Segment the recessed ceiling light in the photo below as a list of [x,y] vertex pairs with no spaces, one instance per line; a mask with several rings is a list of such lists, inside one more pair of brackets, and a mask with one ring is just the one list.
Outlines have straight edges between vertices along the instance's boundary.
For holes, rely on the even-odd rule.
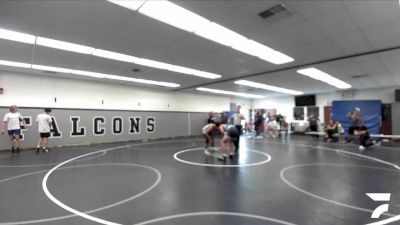
[[19,42],[30,44],[34,44],[35,42],[36,36],[19,32],[3,29],[0,28],[0,38],[3,39]]
[[[142,65],[159,69],[167,70],[175,72],[187,74],[210,79],[216,79],[221,77],[221,75],[189,68],[181,66],[174,65],[153,60],[149,59],[142,58],[105,50],[92,48],[92,47],[76,44],[43,37],[30,36],[35,37],[29,42],[25,39],[26,34],[16,32],[2,29],[0,29],[0,38],[19,41],[38,45],[48,47],[69,51],[85,54],[91,54],[95,56],[114,60]],[[1,36],[3,33],[3,37]]]
[[312,67],[310,68],[302,69],[296,71],[301,74],[320,81],[324,82],[328,84],[336,87],[340,89],[347,89],[352,87],[351,85],[337,78],[318,69]]
[[115,52],[108,51],[99,49],[96,49],[93,55],[96,56],[110,59],[120,61],[132,63],[139,65],[155,68],[165,70],[192,75],[205,78],[212,79],[216,79],[221,77],[221,75],[211,73],[193,69],[185,67],[174,65],[157,61],[143,58],[140,58],[136,57]]
[[44,71],[48,71],[64,73],[71,73],[72,70],[71,69],[56,67],[40,65],[32,65],[32,69],[40,70]]
[[82,45],[66,42],[52,39],[41,37],[37,37],[36,42],[36,44],[42,46],[69,51],[75,52],[83,54],[92,54],[95,50],[95,48],[90,47]]
[[85,76],[97,78],[105,78],[106,74],[99,73],[87,71],[77,70],[72,70],[71,72],[72,74]]
[[15,67],[27,68],[31,68],[31,64],[22,63],[18,62],[10,61],[0,60],[0,65]]
[[168,1],[160,0],[152,0],[150,1],[146,1],[138,11],[140,13],[152,18],[168,24],[189,32],[194,32],[197,27],[202,27],[211,22],[210,21],[194,13]]
[[242,43],[248,40],[247,38],[231,30],[216,23],[212,22],[207,24],[207,26],[197,27],[194,33],[197,35],[210,40],[226,46],[230,47],[241,44]]
[[75,70],[64,68],[50,66],[40,65],[33,65],[25,63],[9,61],[4,60],[0,60],[0,65],[15,67],[31,68],[33,69],[40,70],[46,72],[55,72],[85,76],[102,79],[107,79],[125,81],[133,82],[137,83],[154,85],[168,87],[178,87],[181,85],[174,83],[159,81],[149,80],[145,79],[128,77],[124,76],[112,75],[94,72],[89,71]]
[[243,97],[250,98],[265,98],[265,96],[259,95],[251,94],[236,92],[222,90],[218,89],[214,89],[206,88],[198,87],[200,88],[196,88],[196,90],[206,92],[214,93],[218,94],[231,95]]
[[294,95],[298,95],[305,94],[302,92],[293,90],[279,87],[274,86],[260,83],[244,80],[240,80],[233,82],[236,84],[247,86],[271,91],[283,93]]
[[139,59],[140,58],[124,54],[109,51],[100,49],[96,49],[93,53],[94,56],[111,59],[114,60],[126,62],[133,63],[137,63]]

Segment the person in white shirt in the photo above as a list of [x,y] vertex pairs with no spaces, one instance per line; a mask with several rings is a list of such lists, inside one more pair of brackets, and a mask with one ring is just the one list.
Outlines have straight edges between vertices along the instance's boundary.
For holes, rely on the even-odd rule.
[[15,149],[19,154],[20,150],[20,141],[21,129],[21,125],[26,126],[25,122],[22,116],[18,111],[18,107],[16,105],[12,105],[10,108],[10,113],[5,114],[2,125],[1,130],[1,132],[2,136],[5,132],[5,128],[7,127],[8,134],[10,137],[12,148],[11,152],[15,154]]
[[[233,114],[230,118],[230,120],[233,120],[233,123],[236,128],[239,132],[239,137],[242,133],[242,120],[246,120],[245,119],[244,115],[240,113],[241,106],[239,105],[237,105],[236,108],[236,113]],[[239,148],[239,138],[236,138],[233,143],[234,143],[236,153],[238,152]]]
[[39,153],[41,146],[44,152],[48,152],[48,139],[50,136],[50,130],[52,122],[52,119],[50,115],[49,114],[51,113],[51,109],[50,108],[46,108],[42,114],[37,115],[36,121],[38,125],[38,131],[40,136],[36,151],[36,153]]

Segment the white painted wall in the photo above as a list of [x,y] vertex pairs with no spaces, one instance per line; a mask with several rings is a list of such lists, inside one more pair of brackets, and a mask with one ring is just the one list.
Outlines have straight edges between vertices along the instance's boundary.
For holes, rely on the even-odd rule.
[[[0,106],[8,106],[15,104],[21,107],[43,107],[66,108],[103,109],[147,110],[166,111],[206,112],[213,111],[219,112],[229,110],[230,104],[232,102],[243,105],[243,112],[247,112],[251,107],[251,101],[246,99],[237,99],[228,97],[165,91],[155,89],[134,87],[120,84],[116,84],[85,80],[80,80],[56,77],[25,74],[13,72],[0,71],[0,87],[4,89],[4,94],[0,96]],[[55,97],[57,97],[57,103],[53,102]],[[100,103],[104,99],[104,106]]]
[[[391,87],[389,88],[381,88],[375,89],[359,90],[338,92],[318,94],[316,96],[316,103],[319,108],[320,112],[320,121],[324,121],[324,106],[331,106],[333,100],[380,100],[384,103],[395,103],[395,89],[399,89],[400,87]],[[254,100],[253,104],[253,108],[276,108],[278,113],[286,116],[288,121],[293,122],[293,108],[295,107],[294,96],[286,96],[284,97],[279,97],[267,99],[260,99]]]

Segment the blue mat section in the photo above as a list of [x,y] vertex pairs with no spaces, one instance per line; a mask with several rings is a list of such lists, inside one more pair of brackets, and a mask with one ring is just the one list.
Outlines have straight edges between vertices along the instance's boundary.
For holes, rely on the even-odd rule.
[[381,111],[381,107],[382,103],[380,100],[361,100],[357,101],[332,101],[332,117],[333,121],[340,121],[345,130],[345,133],[347,136],[349,127],[351,122],[347,116],[349,112],[353,111],[355,107],[359,107],[361,110],[361,115],[364,122],[370,134],[380,134]]

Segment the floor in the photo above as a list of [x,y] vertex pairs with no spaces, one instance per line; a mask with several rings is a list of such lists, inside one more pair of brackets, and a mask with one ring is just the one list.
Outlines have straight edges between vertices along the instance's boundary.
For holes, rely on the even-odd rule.
[[[400,146],[376,147],[360,152],[356,146],[351,144],[324,143],[304,136],[293,136],[286,139],[263,138],[259,139],[242,137],[240,143],[240,151],[238,156],[225,162],[211,156],[206,156],[203,151],[204,141],[201,137],[181,138],[140,142],[56,148],[47,153],[41,152],[37,154],[32,150],[25,150],[18,154],[12,154],[8,151],[0,152],[0,224],[152,224],[156,225],[211,224],[217,225],[224,224],[234,225],[245,224],[284,224],[319,225],[323,224],[346,225],[367,224],[388,219],[400,214]],[[391,193],[390,202],[375,202],[365,193]],[[372,212],[380,205],[389,203],[389,212],[381,215],[379,219],[371,219]],[[400,225],[400,220],[392,223]]]

